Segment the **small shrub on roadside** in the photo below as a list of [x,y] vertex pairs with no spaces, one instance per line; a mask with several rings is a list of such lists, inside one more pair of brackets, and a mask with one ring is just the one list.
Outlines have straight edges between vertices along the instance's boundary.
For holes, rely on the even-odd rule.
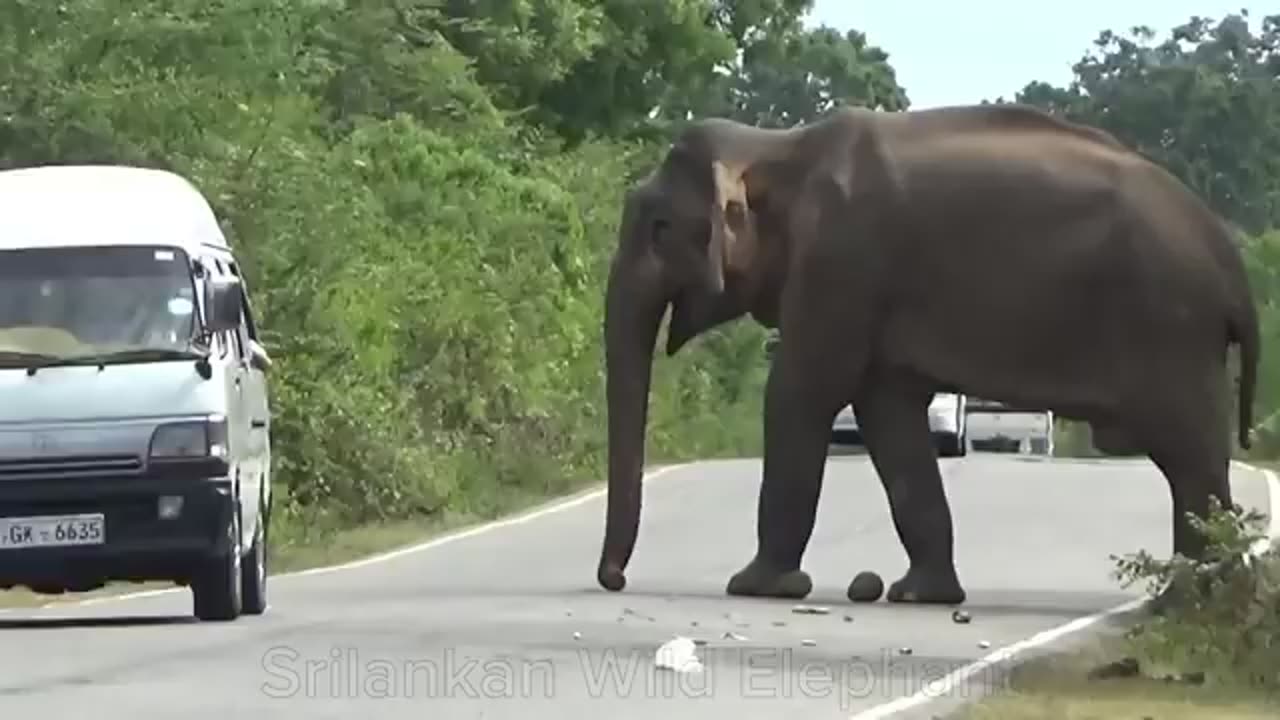
[[1176,554],[1168,561],[1158,561],[1145,551],[1117,559],[1116,577],[1127,587],[1146,579],[1151,596],[1168,591],[1164,611],[1133,627],[1127,637],[1135,654],[1183,675],[1202,673],[1207,682],[1248,687],[1269,692],[1280,692],[1280,554],[1274,546],[1259,554],[1251,554],[1251,549],[1267,536],[1259,529],[1264,517],[1256,511],[1244,512],[1238,505],[1227,512],[1213,501],[1207,522],[1191,516],[1193,526],[1208,539],[1205,557],[1198,561]]

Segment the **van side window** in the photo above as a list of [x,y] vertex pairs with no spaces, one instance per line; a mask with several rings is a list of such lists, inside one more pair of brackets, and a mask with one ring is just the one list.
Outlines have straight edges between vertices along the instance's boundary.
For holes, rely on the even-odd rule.
[[258,338],[250,301],[248,288],[244,277],[239,274],[236,263],[230,262],[228,265],[229,271],[239,279],[242,287],[242,292],[243,328],[246,332],[248,338],[256,341]]

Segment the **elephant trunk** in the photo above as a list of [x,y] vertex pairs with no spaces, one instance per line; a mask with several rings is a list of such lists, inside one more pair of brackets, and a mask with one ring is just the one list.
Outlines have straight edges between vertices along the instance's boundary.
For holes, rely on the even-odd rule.
[[646,430],[653,355],[658,329],[667,304],[657,279],[646,277],[627,267],[626,262],[615,262],[608,280],[605,321],[608,458],[607,507],[605,534],[597,575],[599,585],[610,591],[620,591],[625,585],[625,571],[636,542],[640,518]]

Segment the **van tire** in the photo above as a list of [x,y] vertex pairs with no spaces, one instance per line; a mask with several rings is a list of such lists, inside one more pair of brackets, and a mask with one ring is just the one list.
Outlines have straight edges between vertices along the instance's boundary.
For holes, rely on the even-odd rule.
[[265,506],[260,506],[259,519],[252,544],[242,561],[241,579],[242,587],[242,613],[248,615],[261,615],[267,610],[267,550],[268,512]]
[[241,614],[243,600],[242,585],[243,581],[241,543],[241,521],[238,502],[229,527],[229,546],[226,551],[205,561],[191,583],[195,616],[202,621],[232,621]]

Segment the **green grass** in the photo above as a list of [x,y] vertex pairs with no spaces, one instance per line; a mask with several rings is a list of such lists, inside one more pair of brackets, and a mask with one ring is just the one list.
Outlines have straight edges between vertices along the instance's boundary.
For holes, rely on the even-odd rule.
[[951,720],[1205,720],[1273,720],[1280,716],[1280,697],[1268,697],[1260,692],[1244,688],[1166,680],[1167,671],[1161,668],[1139,668],[1140,675],[1128,677],[1091,678],[1090,671],[1103,665],[1116,662],[1127,655],[1122,638],[1106,635],[1081,642],[1077,647],[1030,660],[1013,668],[1004,691],[964,707]]

